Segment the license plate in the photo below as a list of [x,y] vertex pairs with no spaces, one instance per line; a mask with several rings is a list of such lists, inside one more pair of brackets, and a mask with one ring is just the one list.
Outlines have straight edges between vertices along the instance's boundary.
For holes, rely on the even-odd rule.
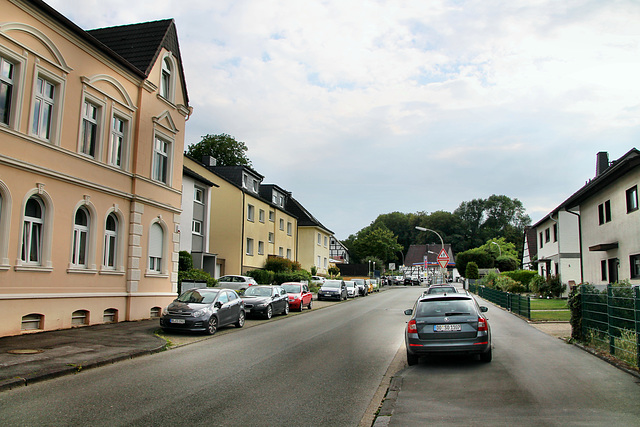
[[170,323],[179,324],[185,324],[185,319],[172,319],[174,318],[170,319]]
[[461,331],[461,325],[459,324],[444,324],[442,325],[434,325],[434,332],[448,332]]

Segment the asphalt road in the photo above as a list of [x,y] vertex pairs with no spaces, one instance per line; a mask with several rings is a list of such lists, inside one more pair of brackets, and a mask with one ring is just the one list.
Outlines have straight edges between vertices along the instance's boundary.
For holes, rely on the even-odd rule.
[[313,426],[322,425],[357,426],[403,340],[403,331],[406,321],[403,309],[410,306],[423,289],[398,288],[322,309],[218,336],[211,339],[165,352],[5,392],[0,395],[0,417],[3,426],[24,425],[222,425],[227,426],[280,425]]
[[492,328],[493,348],[493,360],[489,365],[465,358],[422,358],[420,364],[406,369],[396,377],[402,383],[389,426],[425,425],[558,426],[640,426],[640,380],[624,372],[570,344],[541,332],[522,320],[483,300],[480,305],[490,306],[488,316]]

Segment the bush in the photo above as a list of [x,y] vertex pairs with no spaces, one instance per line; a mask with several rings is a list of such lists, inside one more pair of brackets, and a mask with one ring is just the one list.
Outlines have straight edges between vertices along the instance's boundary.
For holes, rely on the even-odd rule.
[[511,277],[493,272],[489,272],[481,281],[480,284],[488,288],[500,290],[505,292],[516,293],[521,293],[526,292],[526,287],[519,282],[512,279]]
[[279,285],[286,282],[300,282],[305,281],[309,282],[311,279],[311,274],[304,270],[296,270],[298,271],[286,272],[276,272],[274,275],[274,280],[275,284]]
[[178,271],[178,290],[180,294],[183,291],[182,286],[182,281],[193,281],[206,282],[208,287],[213,287],[217,285],[218,281],[212,277],[206,272],[202,270],[193,268],[186,271]]
[[301,265],[297,262],[292,261],[286,258],[277,257],[273,257],[268,259],[265,263],[264,269],[267,270],[272,271],[276,273],[281,272],[287,272],[296,271],[301,269]]
[[187,271],[193,269],[193,260],[191,254],[187,251],[180,251],[179,254],[179,271]]
[[509,271],[502,273],[502,274],[512,278],[514,280],[521,283],[526,289],[528,292],[531,288],[530,283],[533,278],[538,275],[536,271],[528,270],[516,270],[514,271]]
[[571,333],[571,338],[575,340],[581,341],[583,340],[582,329],[582,299],[580,290],[581,286],[575,286],[571,291],[567,303],[569,308],[571,312],[570,322],[572,330]]
[[501,256],[496,259],[495,263],[495,267],[497,268],[502,272],[509,271],[513,271],[518,268],[518,261],[512,257],[506,256]]
[[274,281],[275,272],[267,270],[256,269],[256,270],[247,271],[247,275],[255,279],[258,284],[271,285]]
[[491,289],[495,289],[496,287],[496,283],[498,279],[499,275],[495,272],[492,271],[485,275],[480,282],[480,285],[484,286]]
[[[477,268],[492,268],[494,265],[494,260],[491,254],[480,248],[476,248],[463,252],[459,253],[456,257],[455,262],[459,272],[466,272],[467,267],[468,263],[473,262],[475,263]],[[465,275],[466,278],[471,279],[472,278]]]
[[465,271],[465,278],[470,279],[478,279],[479,277],[478,265],[474,262],[472,261],[467,263]]
[[531,280],[530,285],[531,291],[543,297],[560,297],[564,293],[566,289],[566,285],[562,284],[560,277],[561,276],[555,275],[548,276],[546,279],[538,275]]

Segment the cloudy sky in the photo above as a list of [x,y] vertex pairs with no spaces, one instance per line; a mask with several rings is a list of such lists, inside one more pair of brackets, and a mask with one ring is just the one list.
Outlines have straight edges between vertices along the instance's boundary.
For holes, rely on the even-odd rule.
[[204,134],[226,133],[247,144],[254,168],[269,182],[286,189],[341,240],[368,225],[382,212],[454,211],[461,202],[500,193],[521,200],[534,223],[594,177],[597,151],[608,151],[613,161],[640,143],[640,2],[633,0],[225,0],[45,0],[84,30],[168,18],[176,21],[193,115],[187,124],[186,144],[198,142]]

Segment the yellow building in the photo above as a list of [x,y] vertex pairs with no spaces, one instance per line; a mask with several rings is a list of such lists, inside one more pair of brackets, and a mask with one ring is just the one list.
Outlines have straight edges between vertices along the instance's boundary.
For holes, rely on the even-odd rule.
[[291,194],[275,185],[261,183],[264,177],[247,166],[216,166],[211,158],[205,159],[206,164],[185,155],[184,166],[216,185],[211,190],[209,228],[209,252],[216,255],[217,262],[216,277],[227,274],[244,274],[251,270],[263,268],[266,261],[270,256],[283,257],[297,261],[298,219],[284,208]]
[[[0,0],[0,249],[0,336],[152,317],[175,297],[179,239],[178,233],[185,122],[190,111],[174,20],[165,20],[85,32],[40,0]],[[144,41],[130,46],[129,39],[140,40],[143,33]]]
[[294,198],[290,197],[287,204],[287,210],[298,218],[298,240],[297,245],[298,261],[303,269],[310,271],[312,267],[316,266],[316,273],[322,275],[327,275],[330,264],[330,241],[334,233],[324,226]]

